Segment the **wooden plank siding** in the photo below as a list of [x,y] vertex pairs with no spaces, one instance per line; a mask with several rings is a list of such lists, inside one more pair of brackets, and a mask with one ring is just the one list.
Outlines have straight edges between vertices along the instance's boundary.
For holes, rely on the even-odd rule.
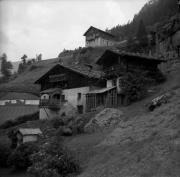
[[[41,81],[41,91],[44,90],[51,88],[55,88],[58,87],[64,89],[78,88],[80,87],[89,86],[93,85],[93,86],[101,84],[102,83],[97,81],[99,81],[99,79],[91,78],[86,77],[81,74],[77,73],[60,66],[57,66],[46,75],[44,77]],[[54,76],[63,74],[62,75],[64,74],[66,79],[61,81],[53,82],[50,79]],[[105,85],[103,82],[103,86]]]
[[121,106],[123,103],[124,105],[123,100],[123,95],[121,95],[117,93],[117,89],[116,88],[111,90],[110,90],[104,93],[99,93],[87,94],[86,97],[86,112],[94,111],[99,107],[101,106],[105,108],[115,108]]

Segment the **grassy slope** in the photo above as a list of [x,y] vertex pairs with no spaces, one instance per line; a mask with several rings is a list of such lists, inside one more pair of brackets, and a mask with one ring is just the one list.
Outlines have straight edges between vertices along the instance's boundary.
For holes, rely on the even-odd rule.
[[35,81],[44,74],[53,66],[57,63],[58,60],[56,59],[48,59],[50,60],[45,60],[38,62],[32,65],[34,66],[29,66],[26,70],[26,71],[21,74],[18,75],[18,77],[6,84],[1,84],[0,87],[0,92],[7,91],[13,91],[24,92],[39,93],[39,86],[34,84]]
[[[116,129],[89,135],[81,135],[74,137],[70,142],[68,139],[67,145],[72,148],[75,149],[80,159],[83,169],[83,171],[80,177],[121,177],[137,177],[141,176],[146,177],[178,177],[180,173],[180,119],[180,80],[179,71],[171,74],[167,82],[160,86],[156,87],[156,93],[148,98],[124,108],[122,108],[126,117],[121,122]],[[163,105],[155,110],[154,112],[148,112],[145,108],[145,104],[157,95],[158,95],[163,93],[170,90],[170,99],[168,104]]]
[[[19,75],[18,76],[18,77],[6,84],[1,84],[0,87],[0,93],[6,91],[6,92],[9,91],[28,92],[38,94],[39,92],[39,86],[34,84],[34,82],[44,74],[52,67],[56,64],[58,63],[58,59],[56,58],[53,59],[43,60],[32,65],[35,66],[33,70],[31,65],[26,70],[26,71]],[[64,64],[81,63],[90,63],[92,64],[96,62],[96,61],[102,54],[105,50],[107,48],[101,47],[103,48],[87,48],[89,49],[84,48],[79,50],[72,51],[68,53],[63,54],[63,52],[60,56]]]
[[18,106],[12,105],[8,105],[4,106],[0,106],[0,124],[1,124],[6,121],[9,120],[13,120],[18,117],[25,115],[32,114],[38,111],[39,109],[39,107],[38,106],[26,105],[16,105]]
[[[180,123],[180,77],[179,70],[168,77],[168,81],[162,85],[155,88],[156,92],[149,97],[141,101],[126,107],[121,108],[125,115],[121,123],[116,128],[90,134],[83,134],[72,137],[65,138],[65,144],[70,148],[74,150],[79,158],[83,170],[80,177],[125,177],[178,177],[180,173],[179,165],[180,165]],[[146,103],[156,96],[165,92],[170,90],[170,99],[168,103],[158,108],[153,112],[148,112],[145,108]],[[46,126],[47,122],[40,122],[39,121],[21,125],[24,126],[41,127],[43,131],[47,130]],[[8,172],[4,177],[11,176]],[[2,139],[4,135],[2,131],[1,135]]]

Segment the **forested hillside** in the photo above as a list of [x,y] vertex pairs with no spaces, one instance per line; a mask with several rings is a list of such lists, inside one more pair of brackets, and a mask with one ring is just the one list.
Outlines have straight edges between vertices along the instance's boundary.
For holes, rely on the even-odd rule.
[[131,37],[136,36],[137,30],[140,22],[142,19],[146,27],[153,25],[156,23],[161,22],[168,19],[172,16],[178,13],[178,9],[177,0],[150,0],[149,2],[145,4],[138,14],[135,15],[132,21],[124,25],[118,25],[108,31],[117,36],[121,39],[128,39]]

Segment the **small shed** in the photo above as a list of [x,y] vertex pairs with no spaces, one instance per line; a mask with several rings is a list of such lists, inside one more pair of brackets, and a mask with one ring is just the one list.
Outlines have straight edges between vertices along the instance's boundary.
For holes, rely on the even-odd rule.
[[38,128],[19,128],[16,133],[17,141],[17,146],[23,143],[30,142],[34,142],[38,141],[39,137],[42,135],[42,131]]

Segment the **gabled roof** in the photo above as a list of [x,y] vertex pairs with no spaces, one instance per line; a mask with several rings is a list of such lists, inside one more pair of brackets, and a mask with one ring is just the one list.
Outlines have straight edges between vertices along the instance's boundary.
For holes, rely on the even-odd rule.
[[161,60],[155,57],[145,55],[141,54],[133,53],[125,52],[121,52],[110,50],[106,50],[104,53],[99,59],[96,63],[98,64],[102,64],[102,60],[103,62],[104,58],[114,56],[118,56],[131,58],[138,59],[142,61],[143,60],[151,61],[156,63],[159,64],[162,62],[164,62],[164,60]]
[[93,78],[98,79],[102,77],[104,73],[102,71],[98,71],[93,69],[91,69],[87,66],[83,65],[66,65],[58,64],[53,67],[46,73],[36,81],[35,80],[35,84],[37,84],[46,76],[56,67],[62,68],[61,67],[66,69],[72,72],[74,72],[89,78]]
[[42,131],[38,128],[19,128],[18,131],[19,132],[23,135],[38,135],[42,134]]
[[99,32],[109,36],[113,38],[115,38],[115,36],[110,33],[104,31],[99,29],[92,26],[90,26],[88,30],[82,35],[85,36],[86,36],[89,31],[93,29]]
[[39,100],[39,97],[33,94],[29,93],[14,92],[7,92],[5,95],[0,98],[0,100]]
[[44,90],[41,92],[39,93],[44,94],[55,93],[56,92],[61,93],[62,91],[62,89],[58,88],[49,88],[51,89]]

